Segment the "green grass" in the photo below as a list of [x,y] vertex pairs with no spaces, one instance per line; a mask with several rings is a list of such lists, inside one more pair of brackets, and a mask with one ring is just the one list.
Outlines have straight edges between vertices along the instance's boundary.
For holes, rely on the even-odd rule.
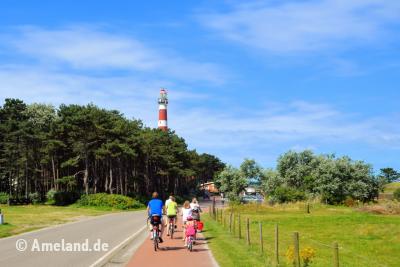
[[49,226],[73,221],[83,217],[101,215],[113,211],[108,208],[92,208],[94,207],[86,208],[79,208],[75,206],[62,207],[46,205],[30,205],[16,206],[0,205],[1,210],[4,215],[5,224],[0,225],[0,238],[34,230]]
[[386,185],[385,185],[384,189],[384,193],[393,193],[396,189],[400,188],[400,182],[392,182],[394,183],[390,183]]
[[[242,239],[238,240],[238,225],[236,215],[235,231],[234,235],[229,234],[229,229],[212,220],[208,215],[204,216],[206,227],[205,235],[210,238],[210,246],[221,267],[230,266],[275,266],[274,255],[274,232],[275,224],[279,224],[280,238],[280,266],[293,266],[287,262],[286,251],[293,242],[293,232],[297,231],[300,235],[300,248],[311,247],[316,250],[316,256],[310,266],[323,267],[332,265],[332,259],[333,249],[330,247],[334,241],[338,242],[340,247],[339,257],[341,266],[361,267],[376,266],[399,266],[400,244],[400,216],[386,216],[358,212],[346,207],[328,206],[317,204],[312,205],[311,214],[305,214],[304,204],[293,204],[274,207],[251,205],[239,206],[234,208],[234,214],[241,213]],[[250,218],[250,233],[252,244],[249,248],[245,243],[245,218]],[[262,221],[263,226],[264,254],[260,253],[258,222]],[[224,218],[228,222],[228,210],[226,210]]]

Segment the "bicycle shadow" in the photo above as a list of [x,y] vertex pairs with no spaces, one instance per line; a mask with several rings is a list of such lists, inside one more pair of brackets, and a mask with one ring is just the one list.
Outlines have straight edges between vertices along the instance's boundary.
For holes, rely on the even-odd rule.
[[169,246],[164,247],[160,248],[160,250],[169,251],[175,251],[185,249],[187,248],[185,247]]

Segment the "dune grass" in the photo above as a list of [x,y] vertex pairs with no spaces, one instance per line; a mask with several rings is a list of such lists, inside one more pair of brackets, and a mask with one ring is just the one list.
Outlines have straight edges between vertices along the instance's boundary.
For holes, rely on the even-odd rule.
[[30,205],[16,206],[0,205],[3,215],[4,213],[5,224],[0,225],[0,238],[34,230],[49,226],[73,221],[83,217],[100,215],[112,212],[115,212],[109,209],[93,208],[79,208],[74,206],[64,207],[45,205]]
[[385,185],[384,189],[384,193],[393,193],[396,189],[400,188],[400,182],[394,182],[390,183],[386,185]]
[[[223,210],[223,219],[226,223],[225,228],[221,222],[217,223],[207,215],[203,216],[205,220],[207,230],[205,234],[210,240],[210,246],[221,267],[230,266],[275,266],[274,247],[274,234],[275,224],[279,225],[280,266],[293,266],[287,259],[286,252],[293,243],[293,232],[297,231],[300,235],[300,249],[310,247],[316,251],[316,255],[310,266],[322,267],[333,266],[333,250],[332,245],[335,241],[339,243],[340,266],[362,267],[375,266],[399,266],[400,244],[400,216],[394,215],[390,216],[369,214],[356,211],[351,208],[316,204],[311,205],[311,214],[305,213],[305,204],[299,204],[279,205],[274,207],[257,205],[246,205],[236,206],[232,210],[235,215],[235,229],[234,234],[229,234],[228,223],[230,209]],[[250,226],[251,246],[247,246],[246,242],[245,219],[250,217]],[[259,236],[259,221],[263,226],[264,253],[260,253]],[[242,239],[238,240],[238,223],[237,216],[240,212],[241,218]]]

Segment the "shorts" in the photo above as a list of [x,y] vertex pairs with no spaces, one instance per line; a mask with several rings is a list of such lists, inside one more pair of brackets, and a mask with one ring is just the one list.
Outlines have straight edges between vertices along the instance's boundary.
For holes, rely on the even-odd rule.
[[162,217],[160,216],[151,216],[151,217],[150,221],[151,225],[158,225],[162,223]]

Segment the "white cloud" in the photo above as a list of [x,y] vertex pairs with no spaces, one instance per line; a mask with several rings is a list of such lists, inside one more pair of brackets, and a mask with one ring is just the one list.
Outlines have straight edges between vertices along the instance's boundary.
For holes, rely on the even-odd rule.
[[271,113],[251,112],[241,114],[232,110],[228,113],[212,113],[208,110],[191,110],[181,116],[174,118],[173,127],[180,134],[187,137],[195,147],[205,147],[209,149],[225,149],[230,148],[234,150],[257,149],[274,144],[296,147],[316,147],[320,144],[361,144],[369,147],[374,146],[400,150],[400,126],[395,122],[400,119],[395,116],[388,116],[384,118],[368,118],[360,119],[353,115],[343,113],[329,106],[299,101],[290,103],[276,103],[274,109]]
[[102,107],[110,109],[116,109],[124,113],[129,117],[135,116],[136,118],[141,119],[149,126],[156,127],[157,111],[157,101],[158,91],[161,86],[166,86],[173,85],[172,83],[164,80],[141,80],[130,77],[100,77],[77,74],[63,73],[53,72],[46,69],[35,68],[2,66],[0,69],[0,96],[2,99],[7,98],[20,98],[28,103],[37,102],[58,105],[63,103],[68,104],[87,104],[91,102]]
[[170,86],[169,126],[189,142],[190,147],[202,152],[212,153],[231,163],[238,164],[245,157],[252,157],[271,166],[278,155],[288,149],[314,148],[326,147],[330,145],[352,145],[357,144],[367,148],[378,147],[387,150],[400,149],[400,127],[397,123],[400,118],[392,116],[361,119],[354,115],[344,113],[329,105],[298,101],[287,103],[270,103],[259,111],[245,110],[238,111],[229,105],[220,107],[216,110],[196,105],[190,107],[188,100],[207,100],[210,96],[206,94],[177,89],[178,85],[162,80],[141,80],[130,77],[102,77],[53,72],[46,69],[33,69],[11,66],[2,66],[0,70],[0,98],[13,97],[20,98],[29,103],[42,102],[58,105],[62,103],[86,104],[90,102],[105,108],[119,110],[127,116],[142,119],[147,126],[156,127],[158,114],[156,99],[158,95],[158,88],[163,85]]
[[[87,104],[91,102],[102,107],[119,110],[129,117],[134,116],[143,120],[147,126],[155,127],[157,122],[157,104],[158,88],[163,87],[171,88],[170,96],[171,100],[169,115],[171,128],[188,141],[190,147],[222,156],[224,160],[238,160],[246,156],[269,160],[277,156],[255,154],[257,150],[264,149],[272,144],[295,148],[306,147],[316,147],[320,144],[357,143],[367,146],[382,146],[388,148],[400,149],[400,127],[396,117],[358,119],[342,112],[331,106],[301,101],[286,103],[273,103],[261,112],[245,110],[236,111],[228,104],[219,106],[217,111],[207,107],[189,106],[188,99],[207,100],[210,96],[205,93],[188,90],[175,80],[186,81],[203,81],[215,83],[224,82],[219,67],[211,63],[195,62],[179,56],[167,55],[133,38],[86,28],[71,28],[59,30],[47,30],[31,27],[22,29],[19,36],[12,35],[12,41],[8,40],[21,54],[29,56],[40,62],[27,64],[23,67],[16,65],[0,65],[0,98],[13,97],[20,98],[28,102],[44,102],[56,105],[63,103]],[[104,77],[90,72],[94,70],[106,70]],[[123,75],[115,75],[113,70],[129,71]],[[64,64],[70,66],[66,71]],[[144,72],[147,76],[137,74]],[[162,73],[161,77],[154,73]]]
[[120,34],[111,33],[88,27],[74,27],[52,30],[45,29],[37,27],[24,27],[19,29],[15,35],[8,35],[8,40],[3,37],[8,43],[20,53],[31,57],[49,66],[56,67],[66,65],[74,69],[81,70],[119,70],[135,72],[142,72],[151,73],[174,79],[192,82],[201,81],[219,84],[223,83],[226,77],[224,71],[217,64],[210,62],[199,62],[188,59],[173,53],[168,53],[160,49],[156,49],[151,46],[132,37]]
[[321,1],[271,1],[248,3],[234,6],[233,10],[226,12],[204,14],[199,18],[203,24],[222,34],[225,38],[273,53],[281,54],[324,51],[334,48],[340,48],[357,47],[372,43],[377,44],[388,38],[388,25],[400,23],[400,2],[396,0],[323,0]]

